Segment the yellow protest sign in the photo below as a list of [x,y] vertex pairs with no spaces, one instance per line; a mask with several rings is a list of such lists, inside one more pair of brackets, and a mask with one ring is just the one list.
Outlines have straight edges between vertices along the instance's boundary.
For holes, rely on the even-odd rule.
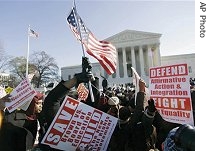
[[9,87],[8,86],[5,90],[6,93],[9,94],[13,91],[13,88]]

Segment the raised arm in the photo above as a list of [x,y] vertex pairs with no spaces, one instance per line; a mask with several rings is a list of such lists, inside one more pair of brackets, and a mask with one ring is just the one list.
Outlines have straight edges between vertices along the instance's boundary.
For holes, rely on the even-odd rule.
[[136,104],[132,118],[130,120],[130,125],[132,129],[133,125],[134,127],[136,123],[139,122],[142,116],[144,110],[144,106],[145,92],[145,83],[144,81],[140,79],[139,82],[139,92],[137,93]]

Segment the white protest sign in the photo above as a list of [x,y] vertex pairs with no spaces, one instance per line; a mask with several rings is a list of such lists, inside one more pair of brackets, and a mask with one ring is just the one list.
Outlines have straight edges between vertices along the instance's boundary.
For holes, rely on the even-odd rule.
[[29,79],[25,79],[10,93],[11,97],[10,98],[11,102],[5,102],[5,105],[10,113],[15,110],[29,101],[32,101],[33,98],[36,94],[36,92],[28,80]]
[[28,75],[28,79],[30,83],[33,78],[35,74],[33,73],[29,74]]
[[92,107],[70,97],[66,96],[61,106],[49,128],[43,139],[41,143],[48,145],[54,148],[67,151],[74,150],[78,147],[83,151],[86,145],[92,145],[92,151],[106,151],[111,137],[117,123],[118,119],[110,115]]
[[4,88],[0,86],[0,98],[4,97],[4,95],[5,97],[7,93],[6,92]]
[[157,67],[153,68],[150,68],[150,77],[149,81],[150,96],[154,99],[156,108],[163,118],[167,121],[175,123],[186,124],[194,125],[193,118],[192,105],[190,92],[190,88],[187,64],[176,64],[174,65]]
[[[135,87],[135,103],[136,105],[136,100],[137,94],[139,91],[139,81],[141,78],[134,67],[131,67],[131,68],[133,72],[133,83]],[[147,87],[145,87],[145,92],[146,96],[145,94],[144,104],[148,105],[147,104],[147,100],[151,99],[150,98],[149,93],[149,91]]]

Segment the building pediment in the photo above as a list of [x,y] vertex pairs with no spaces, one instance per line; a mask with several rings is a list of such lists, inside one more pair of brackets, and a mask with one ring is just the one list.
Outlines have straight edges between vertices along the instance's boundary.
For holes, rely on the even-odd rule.
[[161,34],[155,33],[146,32],[131,30],[125,30],[117,34],[115,34],[115,35],[108,38],[105,40],[115,43],[127,42],[132,41],[137,41],[146,39],[159,38],[161,37]]

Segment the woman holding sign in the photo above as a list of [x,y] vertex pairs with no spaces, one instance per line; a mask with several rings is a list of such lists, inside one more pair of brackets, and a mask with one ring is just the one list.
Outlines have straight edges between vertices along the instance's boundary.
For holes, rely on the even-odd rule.
[[[0,132],[0,150],[11,151],[24,151],[32,149],[36,143],[37,138],[39,135],[39,122],[37,118],[42,109],[42,105],[44,96],[43,94],[37,92],[36,96],[33,98],[27,110],[26,111],[19,109],[16,110],[10,113],[6,110],[3,112],[2,122],[2,126]],[[0,100],[6,101],[9,101],[9,95],[6,96]],[[2,109],[4,109],[4,102],[1,108]]]

